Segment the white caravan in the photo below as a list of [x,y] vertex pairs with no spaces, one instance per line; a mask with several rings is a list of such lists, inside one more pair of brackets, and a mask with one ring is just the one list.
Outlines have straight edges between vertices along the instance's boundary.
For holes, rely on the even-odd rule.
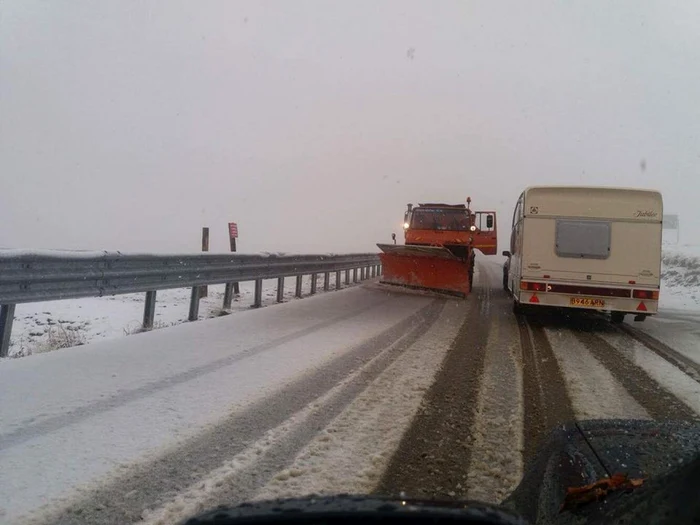
[[635,313],[635,320],[643,320],[649,315],[657,313],[660,284],[663,202],[661,194],[656,191],[626,188],[543,186],[527,188],[518,199],[513,216],[510,250],[502,253],[509,258],[504,267],[504,286],[514,297],[514,311],[519,314],[527,304],[528,310],[543,306],[595,310],[609,312],[613,322],[622,322],[626,313]]

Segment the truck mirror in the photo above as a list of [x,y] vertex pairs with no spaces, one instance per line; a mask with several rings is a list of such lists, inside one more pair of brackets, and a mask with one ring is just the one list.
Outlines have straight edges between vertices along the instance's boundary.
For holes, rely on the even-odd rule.
[[494,224],[494,219],[493,215],[487,215],[486,222],[487,228],[489,229],[493,228]]
[[510,251],[504,251],[503,250],[502,255],[506,257],[510,257],[511,255]]

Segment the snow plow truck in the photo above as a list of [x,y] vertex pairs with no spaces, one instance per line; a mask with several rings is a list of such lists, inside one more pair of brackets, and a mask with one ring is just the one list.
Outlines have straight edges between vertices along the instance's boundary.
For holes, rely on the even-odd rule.
[[471,290],[474,270],[475,248],[485,255],[497,255],[497,232],[495,211],[482,211],[474,212],[470,210],[471,199],[467,197],[467,204],[454,205],[435,203],[419,204],[415,207],[408,203],[404,218],[404,245],[396,245],[396,235],[392,234],[394,244],[377,244],[381,251],[382,274],[380,283],[425,290],[462,297],[466,297]]

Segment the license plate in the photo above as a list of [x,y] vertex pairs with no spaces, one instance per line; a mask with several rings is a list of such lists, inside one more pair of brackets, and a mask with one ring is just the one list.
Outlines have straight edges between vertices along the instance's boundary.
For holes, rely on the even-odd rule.
[[605,306],[605,301],[601,299],[597,299],[581,297],[571,297],[570,300],[570,306],[584,307],[601,308]]

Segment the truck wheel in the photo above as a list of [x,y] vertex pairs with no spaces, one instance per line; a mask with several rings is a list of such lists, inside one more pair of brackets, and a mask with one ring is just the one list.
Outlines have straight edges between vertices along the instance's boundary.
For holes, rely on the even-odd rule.
[[623,322],[625,317],[625,313],[621,312],[611,312],[611,322],[614,324],[619,324]]

